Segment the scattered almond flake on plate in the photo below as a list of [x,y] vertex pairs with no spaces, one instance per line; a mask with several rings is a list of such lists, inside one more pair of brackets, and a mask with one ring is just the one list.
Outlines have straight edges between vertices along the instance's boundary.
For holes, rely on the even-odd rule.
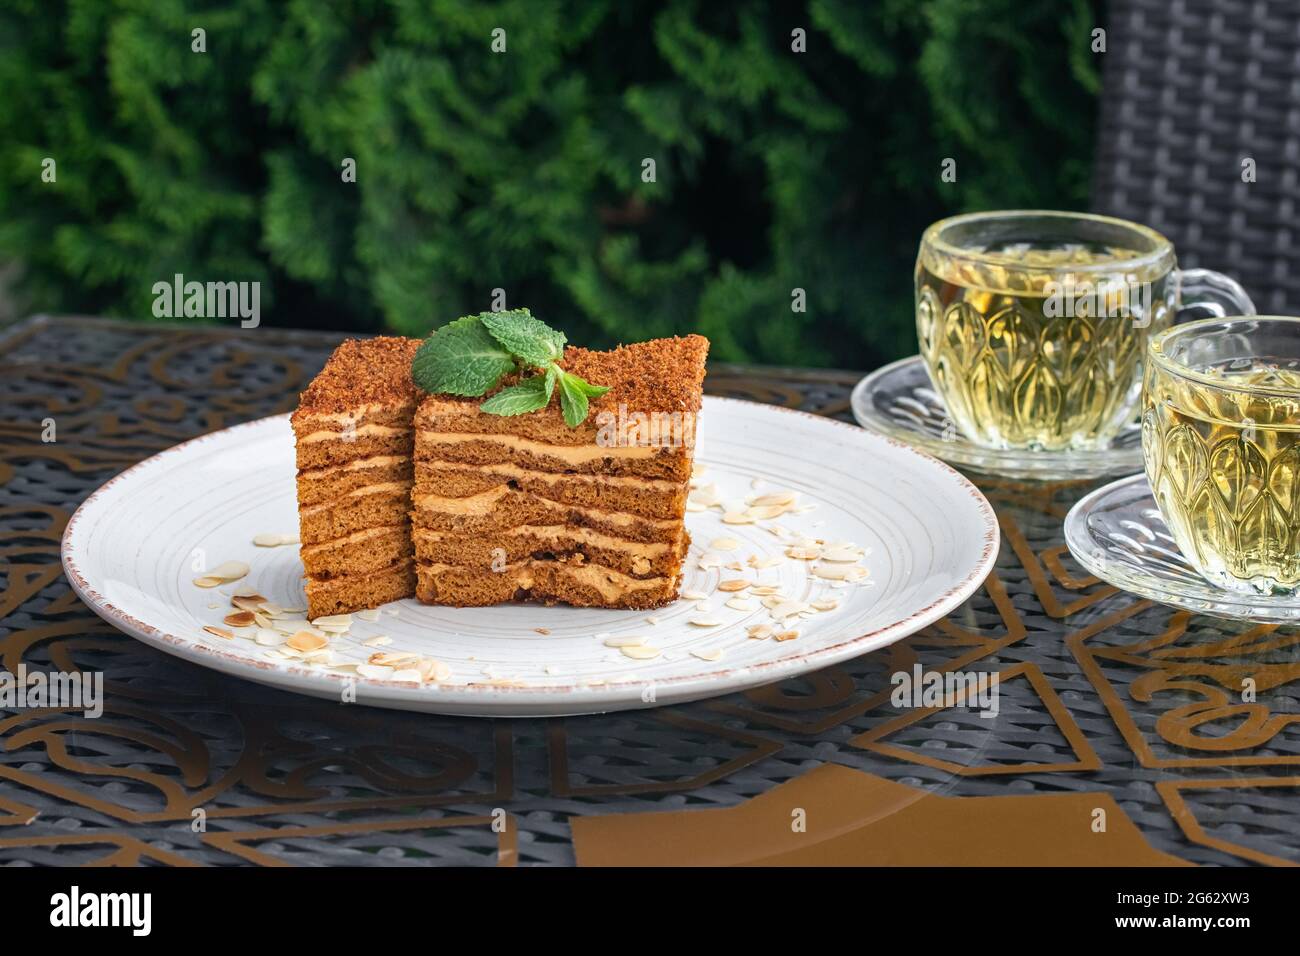
[[223,623],[230,627],[238,628],[249,627],[255,624],[255,617],[253,613],[249,611],[237,611],[226,615],[223,619]]
[[752,586],[752,582],[744,579],[729,579],[718,582],[717,589],[724,592],[737,592],[742,591]]
[[622,637],[611,637],[604,640],[604,646],[618,648],[642,645],[645,638],[632,636],[624,636]]
[[723,524],[736,525],[740,525],[753,524],[755,519],[747,513],[740,511],[728,511],[723,514],[722,518]]
[[537,627],[533,629],[536,633],[544,636],[552,634],[551,633],[550,629],[543,627]]
[[779,525],[773,523],[766,526],[765,529],[770,533],[779,538],[784,537],[787,532],[785,528]]
[[633,645],[620,648],[621,653],[626,657],[638,660],[645,660],[652,659],[659,656],[662,652],[661,648],[644,645]]
[[765,639],[771,636],[775,629],[770,625],[762,624],[764,625],[754,625],[747,628],[747,634],[750,639]]
[[800,613],[809,607],[805,602],[794,600],[788,601],[784,601],[770,608],[771,613],[774,618],[783,619]]
[[737,539],[730,537],[721,537],[714,540],[710,543],[710,550],[723,552],[735,550],[740,547],[740,543]]
[[259,628],[254,635],[254,640],[258,645],[270,647],[276,647],[285,643],[288,637],[275,630]]
[[861,552],[855,549],[839,547],[841,548],[828,548],[823,550],[820,558],[824,561],[842,563],[855,563],[861,559]]
[[742,574],[746,569],[744,565],[737,561],[733,561],[726,564],[725,568]]
[[395,652],[377,651],[368,658],[367,663],[373,665],[396,667],[419,659],[419,655],[411,652]]
[[203,627],[204,631],[217,637],[229,640],[234,639],[234,634],[228,630],[209,625]]
[[754,477],[750,483],[751,489],[756,490],[760,488],[765,487],[766,483],[761,477]]
[[208,605],[208,609],[218,609],[222,606],[217,603],[211,603]]
[[715,552],[710,551],[701,554],[697,562],[700,569],[705,570],[720,567],[723,561],[722,555]]
[[689,623],[694,626],[701,627],[714,627],[723,624],[720,620],[705,616],[697,616],[689,619]]
[[799,631],[791,629],[778,632],[772,636],[775,641],[782,642],[796,639],[799,635]]
[[751,611],[756,609],[756,604],[752,601],[746,598],[740,597],[736,597],[726,601],[726,606],[733,609],[743,611]]
[[391,644],[391,638],[385,635],[377,635],[362,642],[362,646],[372,647],[383,646]]
[[820,564],[812,568],[811,573],[816,577],[825,580],[849,580],[852,567],[841,564]]
[[377,609],[364,609],[356,612],[356,616],[362,620],[368,622],[377,622],[380,618],[380,611]]
[[688,500],[685,506],[685,510],[688,512],[697,513],[707,511],[707,506]]
[[688,502],[707,508],[717,505],[721,500],[715,484],[695,486],[688,495]]
[[778,517],[785,513],[788,509],[782,506],[770,506],[751,506],[747,508],[745,514],[753,520],[766,520]]
[[254,536],[252,542],[255,546],[267,548],[299,543],[299,536],[295,534],[287,534],[262,533]]
[[828,611],[836,609],[840,603],[838,599],[820,599],[812,602],[812,607],[819,611]]
[[310,622],[317,627],[340,626],[349,626],[353,623],[351,614],[341,614],[339,615],[329,615],[314,619]]
[[369,679],[381,680],[386,679],[393,673],[393,668],[384,666],[368,664],[360,664],[355,667],[359,676]]
[[419,683],[423,683],[423,677],[421,673],[418,669],[410,668],[406,668],[398,670],[394,670],[390,679],[395,681]]
[[247,563],[236,561],[227,561],[208,571],[193,582],[197,585],[205,588],[215,587],[241,579],[247,575],[250,569]]
[[715,662],[721,659],[723,655],[722,649],[713,649],[709,650],[691,650],[691,655],[703,661]]
[[679,596],[681,599],[688,600],[703,600],[709,598],[705,592],[690,590],[688,591],[682,591]]
[[769,585],[756,585],[750,588],[750,594],[757,596],[767,596],[779,594],[779,588]]
[[712,610],[712,606],[711,602],[707,600],[696,602],[696,610],[703,612],[707,612]]
[[[433,659],[422,659],[421,664],[421,670],[425,672],[425,679],[437,682],[442,682],[448,680],[452,675],[452,668],[446,663],[442,661]],[[424,665],[430,665],[426,671]]]
[[657,626],[659,622],[659,618],[654,616],[650,616],[645,619],[648,624],[652,626]]
[[785,555],[790,558],[803,561],[812,561],[817,559],[821,553],[820,549],[816,547],[792,546],[785,550]]
[[295,650],[303,652],[309,652],[325,647],[328,642],[324,636],[308,631],[298,631],[288,638],[285,644]]

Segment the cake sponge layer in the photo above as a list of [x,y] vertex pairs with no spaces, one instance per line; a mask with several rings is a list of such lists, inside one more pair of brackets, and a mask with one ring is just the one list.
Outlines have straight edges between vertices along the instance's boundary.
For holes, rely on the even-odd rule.
[[522,526],[503,534],[466,536],[420,529],[413,534],[418,561],[490,571],[530,558],[582,561],[611,568],[634,578],[673,576],[679,571],[688,541],[684,533],[681,540],[673,542],[631,542],[587,529],[560,525],[548,526]]
[[301,555],[306,573],[313,578],[330,578],[353,574],[363,575],[384,569],[411,556],[410,524],[406,520],[394,525],[370,528],[322,543],[302,546]]
[[349,575],[328,579],[307,578],[305,584],[309,619],[369,608],[410,596],[415,592],[416,578],[413,559],[406,559],[398,564],[364,575]]
[[568,564],[557,561],[530,560],[516,563],[499,572],[424,563],[417,564],[417,598],[426,603],[463,607],[492,605],[517,600],[536,600],[547,604],[562,603],[577,606],[640,609],[659,607],[676,599],[677,581],[675,577],[633,579],[614,570],[595,565]]

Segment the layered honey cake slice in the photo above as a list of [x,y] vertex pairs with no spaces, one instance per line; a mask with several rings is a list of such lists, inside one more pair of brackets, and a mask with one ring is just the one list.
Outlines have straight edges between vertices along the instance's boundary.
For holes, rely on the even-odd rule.
[[[558,345],[553,372],[561,382],[542,408],[524,413],[484,411],[479,399],[437,393],[422,399],[415,417],[415,471],[412,512],[418,599],[428,603],[475,607],[516,600],[616,608],[653,608],[675,600],[689,540],[683,523],[709,341],[693,334],[598,351]],[[585,420],[566,423],[570,394],[565,375],[607,390],[591,389]],[[515,373],[495,393],[505,398],[524,387]]]
[[420,393],[411,382],[411,361],[420,341],[395,336],[342,342],[303,394],[291,420],[296,442],[297,484],[301,546],[310,619],[367,608],[414,594],[415,578],[409,516],[412,478],[413,418]]

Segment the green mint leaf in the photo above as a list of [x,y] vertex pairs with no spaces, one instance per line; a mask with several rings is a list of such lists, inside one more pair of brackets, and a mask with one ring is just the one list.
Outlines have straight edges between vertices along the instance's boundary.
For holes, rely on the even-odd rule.
[[586,420],[589,410],[588,398],[579,385],[574,382],[577,377],[564,372],[559,378],[563,416],[567,426],[573,429]]
[[545,375],[545,381],[544,385],[548,402],[553,394],[556,385],[560,377],[564,374],[562,369],[556,364],[553,361],[547,368]]
[[480,410],[489,414],[504,416],[511,416],[529,413],[543,408],[548,404],[549,395],[545,385],[545,376],[537,375],[522,380],[517,384],[503,388],[480,405]]
[[589,398],[594,398],[602,396],[609,391],[609,387],[589,384],[585,379],[572,373],[564,373],[574,384],[578,388]]
[[483,313],[481,317],[483,324],[494,339],[525,363],[542,368],[563,356],[566,336],[532,316],[527,308],[497,313]]
[[444,393],[463,396],[479,396],[487,392],[506,374],[516,368],[512,354],[490,335],[478,316],[468,316],[456,320],[434,331],[417,351],[412,362],[412,378],[419,387],[430,393]]

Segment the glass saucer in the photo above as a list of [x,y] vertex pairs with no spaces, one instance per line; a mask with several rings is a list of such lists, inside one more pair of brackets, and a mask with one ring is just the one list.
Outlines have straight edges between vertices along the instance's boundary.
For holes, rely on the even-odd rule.
[[1125,591],[1166,604],[1212,616],[1270,624],[1300,624],[1300,595],[1259,595],[1234,592],[1219,588],[1202,578],[1181,553],[1158,510],[1145,475],[1137,475],[1107,484],[1079,500],[1069,512],[1064,523],[1065,541],[1076,560],[1093,575]]
[[953,465],[1004,478],[1047,480],[1067,480],[1131,474],[1143,470],[1140,425],[1135,421],[1124,428],[1106,449],[1049,451],[1019,449],[1005,450],[980,447],[961,435],[948,415],[943,399],[934,389],[921,356],[913,356],[887,365],[865,377],[855,387],[851,396],[851,410],[860,425],[911,445]]

